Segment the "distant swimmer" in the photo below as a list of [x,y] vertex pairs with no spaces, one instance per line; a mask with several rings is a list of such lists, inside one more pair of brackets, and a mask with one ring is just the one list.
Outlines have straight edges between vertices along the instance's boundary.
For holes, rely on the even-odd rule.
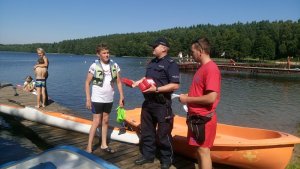
[[230,59],[229,63],[235,66],[236,64],[236,62],[232,59]]
[[291,59],[293,59],[293,57],[288,56],[287,59],[287,69],[290,69],[291,63]]

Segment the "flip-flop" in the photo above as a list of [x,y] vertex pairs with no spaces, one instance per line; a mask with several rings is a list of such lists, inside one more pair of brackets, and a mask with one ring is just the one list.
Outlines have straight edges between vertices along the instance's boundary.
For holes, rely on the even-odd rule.
[[101,150],[105,151],[105,152],[113,154],[111,153],[115,153],[115,151],[109,147],[108,147],[104,149],[101,148]]

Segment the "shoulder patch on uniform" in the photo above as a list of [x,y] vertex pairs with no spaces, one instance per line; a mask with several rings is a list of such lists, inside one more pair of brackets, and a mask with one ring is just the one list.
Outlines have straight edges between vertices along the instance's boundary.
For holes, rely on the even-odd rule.
[[170,59],[167,60],[171,63],[175,61],[174,60],[170,58]]

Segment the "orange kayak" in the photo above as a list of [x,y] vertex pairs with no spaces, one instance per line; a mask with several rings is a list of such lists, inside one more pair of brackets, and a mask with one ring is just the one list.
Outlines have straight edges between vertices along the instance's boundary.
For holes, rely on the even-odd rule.
[[[300,138],[283,132],[254,128],[243,127],[223,124],[218,123],[217,128],[217,133],[213,148],[211,150],[212,162],[236,166],[241,168],[254,169],[284,169],[288,164],[292,156],[293,151],[295,144],[300,144]],[[174,149],[177,153],[196,159],[196,147],[188,145],[186,137],[187,135],[186,117],[175,116],[174,121],[174,127],[172,132]],[[140,118],[141,108],[137,108],[132,110],[126,110],[126,122],[134,129],[138,130],[140,123]]]

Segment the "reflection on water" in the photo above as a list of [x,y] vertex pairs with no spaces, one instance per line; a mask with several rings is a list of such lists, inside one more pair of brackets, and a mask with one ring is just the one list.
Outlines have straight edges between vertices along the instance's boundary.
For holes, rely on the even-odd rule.
[[22,132],[17,129],[18,128],[13,129],[12,125],[11,127],[0,115],[0,152],[1,150],[0,157],[0,164],[6,163],[12,161],[16,161],[35,154],[39,152],[41,151],[32,143],[32,142],[22,135]]
[[245,78],[229,77],[223,76],[222,89],[222,96],[219,108],[219,116],[222,122],[230,124],[242,125],[262,128],[273,129],[292,133],[296,133],[296,127],[300,122],[300,112],[299,114],[300,106],[300,87],[299,82],[289,81],[285,81],[274,79],[261,79]]
[[[221,100],[217,110],[219,122],[229,124],[270,129],[282,131],[295,134],[297,125],[300,123],[300,82],[289,79],[278,79],[275,77],[256,77],[227,74],[222,74],[222,87]],[[48,85],[48,92],[50,97],[62,105],[71,108],[81,116],[91,119],[91,113],[85,107],[85,99],[84,82],[90,64],[95,60],[96,56],[77,56],[69,55],[47,54],[50,61]],[[0,52],[0,82],[10,82],[14,84],[22,84],[27,75],[33,75],[33,66],[37,58],[36,54],[24,53],[14,53]],[[130,79],[136,80],[144,76],[147,59],[141,58],[118,58],[112,57],[121,66],[121,75]],[[140,107],[143,101],[143,97],[139,89],[135,89],[124,87],[126,109],[132,109],[136,107]],[[176,93],[187,93],[193,77],[194,73],[180,73],[181,87]],[[173,100],[173,109],[175,113],[184,116],[186,115],[178,100]],[[111,115],[111,123],[116,125],[116,105],[115,103]],[[115,99],[117,104],[119,96],[116,91]]]

